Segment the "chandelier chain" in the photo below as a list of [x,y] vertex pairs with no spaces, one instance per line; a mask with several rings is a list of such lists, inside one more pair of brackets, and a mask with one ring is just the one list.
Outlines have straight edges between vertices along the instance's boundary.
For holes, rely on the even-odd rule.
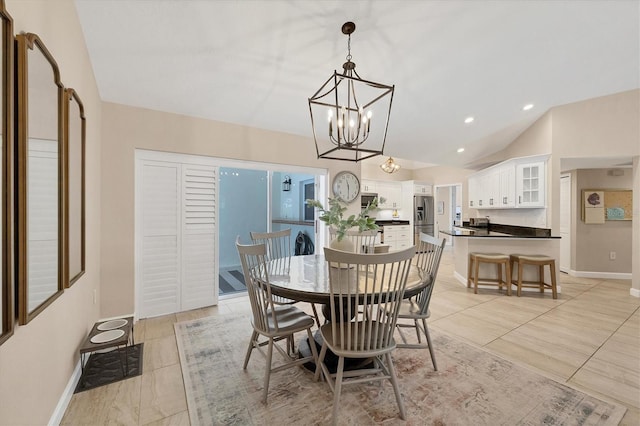
[[351,36],[349,33],[348,38],[348,53],[346,57],[347,62],[348,61],[351,61],[352,57],[351,52]]

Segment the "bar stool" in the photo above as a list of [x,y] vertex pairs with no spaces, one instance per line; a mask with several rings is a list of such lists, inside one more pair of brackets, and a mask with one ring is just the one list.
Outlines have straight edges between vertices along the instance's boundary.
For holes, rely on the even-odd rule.
[[[478,287],[478,283],[497,285],[501,291],[503,285],[506,286],[507,295],[511,296],[511,271],[510,256],[500,253],[479,253],[473,252],[469,254],[467,281],[467,287],[470,288],[472,283],[474,287],[474,293],[477,294]],[[497,268],[497,278],[483,277],[479,277],[479,267],[481,263],[495,264]],[[503,280],[502,268],[504,265],[506,280]]]
[[[511,270],[514,271],[514,264],[518,265],[517,286],[517,296],[521,296],[521,291],[523,287],[538,288],[540,289],[540,293],[544,293],[544,289],[551,289],[552,293],[553,299],[557,299],[556,271],[555,266],[555,259],[546,255],[526,254],[510,254],[510,260]],[[526,265],[538,266],[538,281],[527,281],[523,280],[523,267]],[[544,280],[544,266],[549,266],[550,270],[551,284],[545,283]]]

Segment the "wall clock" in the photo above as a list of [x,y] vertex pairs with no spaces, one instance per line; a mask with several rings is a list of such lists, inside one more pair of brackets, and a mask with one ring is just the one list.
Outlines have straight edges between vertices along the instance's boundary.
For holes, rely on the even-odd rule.
[[333,180],[333,185],[332,187],[334,196],[347,203],[350,203],[356,199],[360,193],[360,183],[358,177],[353,173],[349,171],[342,171],[337,174]]

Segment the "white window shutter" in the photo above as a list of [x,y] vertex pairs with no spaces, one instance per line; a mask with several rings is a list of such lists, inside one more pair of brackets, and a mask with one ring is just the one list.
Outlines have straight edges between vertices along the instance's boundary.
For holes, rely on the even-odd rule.
[[180,310],[180,250],[179,243],[180,221],[180,184],[181,168],[180,164],[143,161],[141,204],[142,248],[141,253],[142,257],[140,278],[141,282],[142,300],[140,316],[144,318],[173,313]]
[[217,254],[215,250],[215,235],[217,223],[216,211],[217,193],[217,167],[200,165],[182,164],[182,171],[182,310],[189,310],[212,305],[216,302],[217,278],[215,264],[217,260]]

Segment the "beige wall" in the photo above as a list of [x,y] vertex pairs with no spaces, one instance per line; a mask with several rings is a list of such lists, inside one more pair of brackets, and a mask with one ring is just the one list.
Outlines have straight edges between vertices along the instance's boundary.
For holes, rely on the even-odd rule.
[[[318,160],[313,139],[270,131],[110,103],[103,104],[102,184],[102,295],[101,314],[106,317],[134,313],[134,185],[135,149],[145,149],[289,165],[304,166],[328,169],[330,177],[342,170],[351,170],[360,176],[360,164],[341,161]],[[359,203],[351,203],[349,211],[360,212]]]
[[640,155],[640,89],[624,92],[552,108],[553,118],[553,154],[561,158],[611,157]]
[[86,274],[26,326],[16,326],[15,333],[0,348],[0,424],[19,424],[42,425],[48,422],[78,362],[78,347],[99,315],[98,306],[93,304],[93,291],[99,291],[100,257],[100,153],[101,103],[74,4],[72,0],[40,1],[6,0],[7,9],[14,19],[14,32],[33,32],[39,35],[58,63],[63,84],[77,90],[84,104],[87,117],[86,185]]
[[[632,174],[632,169],[623,169],[624,175],[620,176],[608,176],[608,169],[583,169],[577,171],[573,176],[576,180],[576,191],[575,208],[576,215],[573,219],[576,223],[575,241],[576,257],[576,262],[572,269],[581,272],[604,272],[631,273],[632,267],[632,221],[607,221],[603,224],[585,224],[581,217],[582,205],[581,194],[584,189],[631,189],[633,181]],[[609,251],[616,251],[616,260],[609,260]]]

